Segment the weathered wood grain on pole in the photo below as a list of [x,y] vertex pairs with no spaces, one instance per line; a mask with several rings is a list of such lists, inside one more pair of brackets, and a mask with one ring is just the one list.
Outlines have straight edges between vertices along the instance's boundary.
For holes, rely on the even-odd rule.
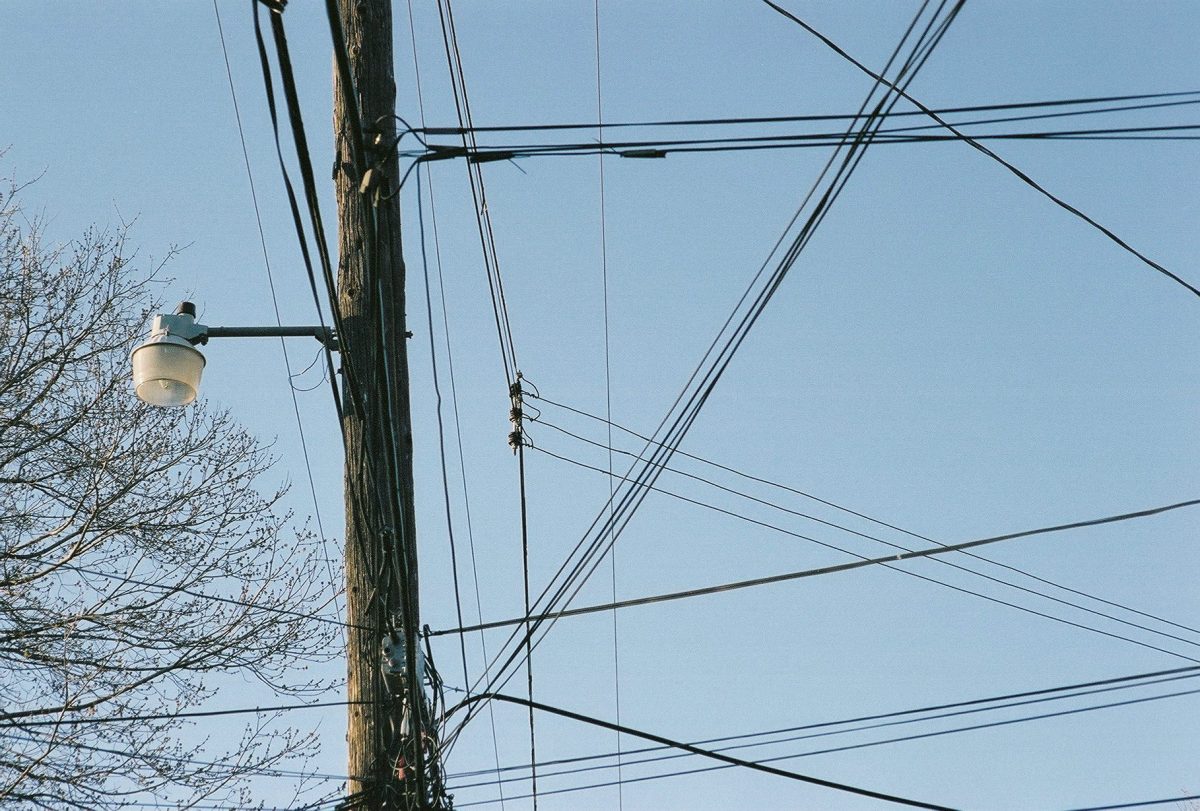
[[[334,119],[337,159],[335,175],[339,220],[338,303],[343,320],[342,351],[353,381],[343,374],[346,451],[346,574],[348,698],[352,703],[347,726],[349,794],[355,808],[425,807],[419,731],[403,746],[402,697],[390,694],[382,668],[381,641],[389,626],[405,629],[405,662],[414,663],[418,656],[417,570],[404,294],[405,268],[402,260],[398,195],[384,200],[375,192],[396,189],[395,161],[378,161],[393,141],[395,96],[390,0],[336,0],[357,99],[347,99],[335,59]],[[409,706],[421,706],[420,685],[408,679]],[[361,166],[375,165],[373,181],[363,194]]]

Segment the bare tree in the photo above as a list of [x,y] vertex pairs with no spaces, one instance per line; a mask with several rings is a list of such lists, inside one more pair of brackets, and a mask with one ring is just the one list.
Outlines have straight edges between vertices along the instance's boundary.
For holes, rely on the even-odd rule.
[[280,491],[259,489],[271,460],[265,448],[223,413],[198,405],[183,409],[152,409],[134,400],[129,377],[129,353],[156,306],[147,280],[129,266],[122,233],[91,232],[65,247],[43,245],[39,223],[24,218],[14,189],[0,193],[0,806],[108,808],[153,797],[179,801],[245,802],[250,777],[313,750],[315,739],[274,717],[253,717],[241,740],[197,753],[206,738],[201,722],[172,717],[185,710],[239,702],[214,699],[215,683],[236,676],[259,681],[277,694],[299,697],[329,687],[306,678],[303,665],[336,653],[337,626],[310,619],[329,600],[330,582],[316,539],[279,509]]

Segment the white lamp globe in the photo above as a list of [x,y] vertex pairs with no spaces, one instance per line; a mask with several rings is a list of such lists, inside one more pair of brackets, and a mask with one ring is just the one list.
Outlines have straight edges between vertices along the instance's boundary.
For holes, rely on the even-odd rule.
[[205,362],[205,357],[186,340],[174,335],[160,333],[154,335],[132,351],[133,379],[136,395],[142,401],[155,406],[184,406],[196,398]]

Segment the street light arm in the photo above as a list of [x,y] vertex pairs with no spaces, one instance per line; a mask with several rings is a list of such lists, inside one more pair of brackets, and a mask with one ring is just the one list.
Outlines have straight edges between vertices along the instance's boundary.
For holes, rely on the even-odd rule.
[[256,327],[252,326],[210,327],[198,324],[195,326],[203,331],[196,342],[205,344],[209,338],[230,337],[315,337],[321,344],[334,351],[339,349],[336,335],[332,328],[324,326],[274,326]]

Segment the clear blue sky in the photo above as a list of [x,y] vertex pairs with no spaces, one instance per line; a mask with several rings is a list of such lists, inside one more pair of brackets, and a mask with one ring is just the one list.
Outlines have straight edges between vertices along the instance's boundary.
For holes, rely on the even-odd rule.
[[[874,146],[708,402],[682,450],[822,497],[945,543],[1177,502],[1197,496],[1200,301],[961,143]],[[1200,660],[1200,634],[1065,593],[1006,569],[964,558],[953,562],[1179,636],[1168,639],[928,560],[898,567],[1033,610],[1167,649],[1160,652],[879,567],[620,612],[617,620],[621,722],[685,741],[746,733],[1184,666]],[[208,3],[8,3],[0,11],[4,173],[42,179],[25,194],[58,239],[128,220],[144,267],[179,244],[162,289],[165,300],[194,299],[206,324],[272,324],[274,316],[213,10]],[[605,160],[612,419],[640,433],[653,430],[827,158],[825,149]],[[926,801],[975,809],[1062,808],[1200,793],[1199,694],[1038,721],[777,762],[786,769]],[[763,3],[747,2],[603,2],[599,13],[605,121],[853,112],[870,86],[862,74]],[[910,90],[929,107],[1196,90],[1200,12],[1195,3],[970,1]],[[487,164],[487,190],[520,368],[546,397],[600,415],[606,410],[598,158],[593,156]],[[506,445],[508,403],[463,165],[447,161],[431,166],[481,604],[475,603],[460,477],[450,467],[465,618],[511,618],[522,606],[515,462]],[[1193,284],[1200,284],[1196,142],[1006,141],[992,147],[1039,182]],[[596,56],[592,1],[457,4],[460,47],[477,125],[596,120]],[[994,545],[981,554],[1022,571],[1185,626],[1198,624],[1196,510]],[[655,493],[617,543],[616,594],[634,597],[842,562],[848,555]],[[414,184],[404,194],[424,621],[436,630],[456,625],[438,455]],[[274,153],[247,2],[220,4],[283,321],[315,321]],[[541,809],[878,808],[881,804],[738,769],[542,797]],[[210,343],[204,393],[275,446],[298,513],[314,511],[278,343]],[[615,720],[613,617],[606,614],[562,620],[535,653],[536,699]],[[605,501],[605,477],[529,452],[531,581],[544,585]],[[291,2],[285,16],[326,217],[332,222],[329,37],[321,4]],[[790,1],[785,5],[872,67],[882,66],[918,3]],[[299,397],[324,533],[340,544],[341,443],[319,368],[298,377]],[[1200,687],[1195,680],[1080,700],[737,751],[755,759]],[[882,545],[667,474],[662,487],[868,556],[885,553]],[[455,124],[435,4],[412,8],[427,122]],[[613,734],[540,716],[538,758],[552,760],[615,750]],[[676,466],[826,521],[850,521],[829,508],[677,458]],[[396,3],[398,112],[420,121],[406,3]],[[452,774],[496,767],[488,715],[474,721],[446,764]],[[1068,120],[1062,126],[1200,124],[1195,106]],[[506,706],[494,714],[501,765],[519,765],[529,755],[524,713]],[[340,714],[296,716],[299,726],[320,720],[324,750],[310,768],[335,775],[345,769]],[[537,446],[603,468],[605,453],[533,424]],[[443,636],[433,650],[447,684],[463,687],[459,647]],[[541,778],[542,791],[613,780],[615,769]],[[606,564],[579,597],[579,605],[611,600],[614,579]],[[546,408],[545,420],[605,442],[599,425]],[[690,758],[622,769],[626,779],[709,764]],[[461,804],[499,797],[495,784],[456,791]],[[855,519],[846,526],[903,543],[924,544]],[[446,351],[436,317],[438,361],[450,421]],[[255,786],[267,803],[288,797],[277,778]],[[291,344],[292,369],[307,367],[316,347]],[[472,679],[483,665],[478,636],[467,646]],[[250,699],[232,688],[217,703],[238,707]]]

